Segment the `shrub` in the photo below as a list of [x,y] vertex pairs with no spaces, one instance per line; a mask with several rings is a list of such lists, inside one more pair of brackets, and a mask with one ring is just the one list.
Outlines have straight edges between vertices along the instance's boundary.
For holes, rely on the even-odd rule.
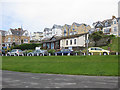
[[13,48],[14,49],[15,49],[28,50],[35,49],[35,47],[38,47],[42,45],[40,44],[20,44],[22,45],[18,45]]
[[51,49],[47,52],[50,53],[52,55],[57,51],[53,49]]

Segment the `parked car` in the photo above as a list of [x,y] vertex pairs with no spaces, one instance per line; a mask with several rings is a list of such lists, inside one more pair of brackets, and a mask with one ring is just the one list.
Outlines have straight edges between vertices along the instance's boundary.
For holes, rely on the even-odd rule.
[[63,49],[61,51],[54,53],[58,55],[62,55],[63,52],[63,55],[68,55],[68,54],[72,55],[76,54],[70,49]]
[[23,51],[19,49],[14,49],[7,53],[8,56],[14,56],[15,54],[15,56],[22,55],[23,55]]
[[88,49],[89,54],[94,53],[102,53],[103,55],[107,55],[111,52],[109,50],[105,50],[101,48],[97,47],[92,47]]
[[1,55],[5,56],[5,50],[0,49],[0,56],[3,56]]
[[42,50],[38,49],[40,50],[35,50],[32,52],[30,52],[26,55],[31,56],[38,56],[36,55],[40,56],[44,56],[43,55],[47,56],[48,54],[47,50]]

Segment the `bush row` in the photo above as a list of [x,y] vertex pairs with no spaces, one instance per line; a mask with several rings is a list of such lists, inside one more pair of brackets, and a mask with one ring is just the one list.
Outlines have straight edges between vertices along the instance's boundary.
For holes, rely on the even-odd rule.
[[22,45],[17,45],[14,47],[12,48],[15,49],[28,50],[35,49],[35,47],[38,47],[42,45],[40,44],[20,44]]

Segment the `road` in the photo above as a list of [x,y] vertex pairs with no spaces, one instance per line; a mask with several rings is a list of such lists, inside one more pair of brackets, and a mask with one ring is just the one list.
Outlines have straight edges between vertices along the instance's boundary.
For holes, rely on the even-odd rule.
[[75,75],[67,75],[51,74],[47,74],[31,73],[18,72],[10,71],[2,71],[2,86],[3,84],[2,88],[117,88],[118,86],[118,77],[108,76],[91,76]]

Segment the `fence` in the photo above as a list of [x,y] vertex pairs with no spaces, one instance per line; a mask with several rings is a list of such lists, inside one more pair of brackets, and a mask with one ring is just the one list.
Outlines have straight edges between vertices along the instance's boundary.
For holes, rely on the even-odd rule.
[[[9,54],[3,55],[3,54],[0,56],[85,56],[88,54],[86,53],[78,53],[80,54],[76,53],[72,54],[68,53],[68,54],[61,53],[61,55],[59,55],[56,53],[53,55],[50,53],[49,53],[46,55],[44,53],[42,54],[33,54],[29,55],[26,53],[21,55],[17,54],[11,54],[13,55]],[[113,52],[109,53],[108,54],[106,53],[107,54],[100,53],[96,55],[101,55],[99,56],[106,55],[120,55],[120,52]],[[92,56],[97,54],[94,53],[89,53],[88,56]]]

